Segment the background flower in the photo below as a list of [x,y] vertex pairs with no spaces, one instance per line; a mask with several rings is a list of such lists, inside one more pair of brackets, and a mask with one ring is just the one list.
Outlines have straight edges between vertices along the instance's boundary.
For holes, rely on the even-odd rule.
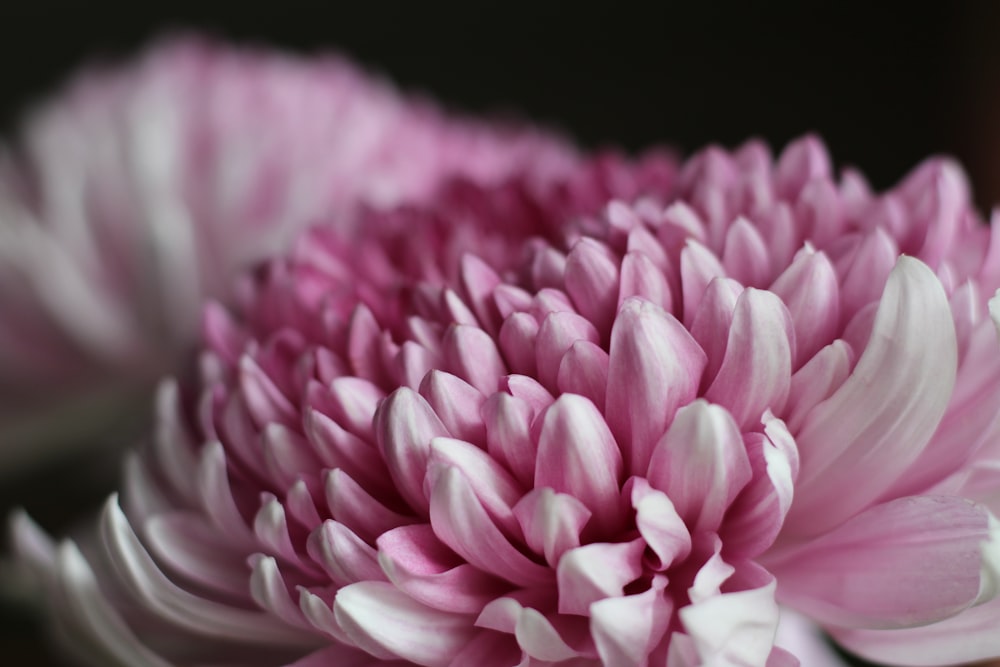
[[[14,526],[20,554],[47,581],[62,632],[99,663],[206,664],[224,659],[263,665],[391,664],[395,659],[423,665],[795,665],[793,654],[774,645],[783,603],[818,621],[854,651],[900,664],[936,664],[996,657],[996,521],[978,488],[993,488],[1000,355],[986,300],[998,283],[993,235],[971,213],[963,174],[949,161],[929,160],[886,194],[874,195],[853,170],[835,181],[822,144],[808,136],[772,160],[765,146],[751,142],[732,154],[712,147],[689,160],[676,181],[647,163],[610,172],[585,170],[561,186],[458,190],[434,207],[377,215],[349,238],[333,227],[307,233],[287,259],[270,263],[244,280],[235,317],[216,305],[206,309],[200,392],[188,393],[169,381],[159,391],[157,429],[148,449],[128,463],[122,497],[109,500],[87,559],[71,542],[57,548],[22,516]],[[597,192],[608,206],[595,209],[571,194]]]
[[455,174],[487,184],[524,172],[543,180],[566,171],[577,159],[575,151],[558,139],[529,128],[495,125],[449,116],[427,101],[403,95],[335,56],[310,61],[253,50],[231,50],[200,40],[167,41],[125,67],[93,68],[30,117],[19,142],[0,157],[0,470],[7,474],[54,442],[89,443],[88,430],[102,426],[108,416],[120,417],[123,403],[140,412],[149,386],[165,371],[176,371],[194,336],[201,302],[206,296],[228,300],[235,271],[284,249],[292,236],[305,225],[328,220],[348,226],[363,206],[382,208],[426,199]]

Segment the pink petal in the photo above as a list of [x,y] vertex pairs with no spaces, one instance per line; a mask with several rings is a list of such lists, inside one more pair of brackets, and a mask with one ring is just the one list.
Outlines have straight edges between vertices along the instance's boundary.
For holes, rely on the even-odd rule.
[[764,410],[780,411],[784,406],[790,388],[792,360],[795,352],[794,331],[790,316],[782,301],[771,292],[748,288],[738,299],[734,312],[724,359],[718,373],[705,394],[706,398],[726,407],[740,426],[746,428],[758,423]]
[[334,605],[336,620],[351,639],[360,648],[384,660],[397,657],[416,664],[431,667],[446,667],[452,658],[475,634],[470,617],[432,609],[414,600],[388,583],[376,582],[361,582],[339,590]]
[[536,375],[536,346],[535,342],[539,331],[539,325],[534,316],[526,312],[515,312],[506,318],[501,327],[499,337],[499,346],[511,369],[518,373],[531,376]]
[[417,601],[438,610],[468,614],[480,612],[487,603],[504,594],[507,590],[503,583],[468,564],[437,539],[428,524],[401,527],[383,534],[378,539],[378,561],[391,582],[399,589]]
[[557,376],[557,386],[561,392],[579,394],[589,399],[596,405],[605,405],[609,362],[609,355],[600,346],[588,341],[576,341],[562,357]]
[[831,178],[831,164],[826,148],[818,137],[810,135],[789,144],[782,152],[775,167],[774,178],[778,195],[786,200],[795,201],[803,187],[812,180]]
[[672,601],[664,596],[665,579],[654,579],[653,587],[643,593],[621,597],[607,598],[593,603],[589,608],[591,619],[590,626],[602,663],[619,667],[642,667],[648,664],[648,653],[660,641],[670,622],[672,610]]
[[691,327],[708,284],[714,279],[727,277],[725,270],[714,254],[708,248],[693,240],[688,240],[680,256],[680,272],[683,302],[684,324]]
[[513,510],[529,547],[537,553],[543,555],[552,568],[557,566],[561,557],[566,550],[581,546],[580,534],[592,515],[591,511],[576,498],[568,494],[558,493],[547,487],[534,488],[515,505]]
[[600,339],[598,332],[590,321],[574,313],[564,312],[556,312],[548,315],[542,322],[535,344],[536,356],[539,379],[544,385],[552,389],[556,389],[560,363],[565,353],[578,341],[586,341],[597,344]]
[[739,217],[729,226],[726,236],[722,260],[726,275],[746,286],[764,286],[770,276],[770,257],[765,241],[757,230],[746,218]]
[[343,586],[366,580],[385,581],[385,576],[380,567],[376,550],[345,525],[334,520],[327,520],[311,534],[307,542],[307,551],[312,560],[322,566],[324,571],[336,585]]
[[609,597],[619,597],[623,595],[625,586],[637,579],[643,572],[642,557],[646,544],[641,538],[630,542],[618,543],[592,543],[566,551],[558,563],[557,578],[559,593],[558,613],[588,616],[590,604]]
[[507,370],[492,337],[480,328],[467,325],[453,325],[448,329],[443,342],[443,351],[448,367],[482,393],[487,395],[497,390],[499,378],[507,374]]
[[594,526],[603,531],[615,528],[621,514],[620,509],[619,480],[622,469],[621,453],[599,410],[586,398],[571,394],[564,394],[557,399],[540,418],[543,422],[539,438],[534,483],[534,487],[547,487],[574,496],[590,509]]
[[430,449],[431,440],[435,437],[449,435],[447,430],[426,400],[411,389],[399,388],[382,402],[375,417],[377,439],[396,487],[404,498],[414,510],[426,513],[429,507],[427,498],[424,493],[424,480]]
[[744,289],[734,280],[725,278],[715,278],[708,285],[693,320],[691,334],[707,355],[707,363],[702,380],[702,385],[707,387],[710,382],[714,380],[724,359],[733,317],[737,301]]
[[426,399],[427,403],[448,431],[448,435],[480,445],[485,445],[485,432],[480,415],[480,411],[485,397],[480,391],[457,376],[438,370],[431,370],[420,385],[420,395]]
[[623,451],[627,471],[631,474],[644,475],[654,446],[672,419],[677,408],[695,399],[706,362],[705,354],[680,322],[657,306],[634,297],[623,304],[612,331],[611,339],[606,412],[608,423],[620,443],[628,443]]
[[698,603],[682,608],[679,613],[683,626],[691,637],[701,660],[698,664],[726,664],[745,665],[749,667],[766,667],[772,648],[779,617],[778,607],[774,599],[775,583],[772,577],[769,582],[752,589],[725,593],[710,597]]
[[637,477],[630,480],[631,485],[630,494],[632,505],[636,513],[636,524],[640,534],[655,555],[658,562],[654,563],[653,569],[663,571],[687,557],[692,548],[691,535],[670,499],[665,493],[650,486],[647,480]]
[[674,504],[678,513],[693,532],[717,530],[727,509],[752,476],[751,468],[738,426],[724,408],[699,399],[679,409],[669,430],[657,444],[650,462],[647,478],[652,486],[665,492]]
[[485,402],[481,412],[487,433],[487,450],[492,458],[507,467],[524,488],[531,488],[533,481],[537,448],[530,434],[530,427],[535,413],[527,402],[503,392],[499,392],[489,397]]
[[845,520],[875,500],[919,456],[944,413],[950,397],[956,373],[956,338],[946,297],[934,274],[917,260],[903,256],[891,274],[879,307],[872,338],[848,380],[828,399],[813,409],[796,438],[802,460],[797,489],[801,489],[787,517],[788,528],[799,534],[817,534]]
[[530,560],[514,547],[494,523],[479,501],[467,479],[456,469],[450,468],[440,471],[431,494],[430,510],[431,524],[437,537],[471,564],[484,571],[518,585],[527,586],[544,584],[552,581],[552,571]]
[[988,536],[988,513],[963,498],[944,496],[917,496],[899,499],[868,509],[830,532],[784,554],[771,568],[780,578],[782,599],[821,622],[845,627],[886,629],[928,624],[951,616],[970,606],[979,595],[982,559],[980,546]]
[[372,495],[342,470],[337,469],[327,472],[324,485],[325,497],[331,516],[339,522],[344,524],[371,543],[381,533],[401,525],[407,525],[417,521],[414,517],[401,514],[386,506],[383,502]]
[[[652,260],[646,252],[632,250],[625,255],[622,261],[618,299],[618,307],[631,297],[640,297],[659,306],[669,313],[673,307],[673,300],[670,287],[665,276],[665,271]],[[644,229],[637,229],[630,237],[630,244],[639,232],[646,234],[651,244],[657,243]],[[662,250],[657,246],[661,255]]]
[[607,336],[616,310],[619,287],[618,263],[614,260],[608,248],[594,239],[584,237],[577,242],[567,256],[565,272],[565,288],[579,312],[590,321],[594,323],[603,336]]
[[784,410],[784,415],[790,429],[794,432],[798,432],[805,420],[816,406],[827,399],[844,383],[851,371],[854,355],[849,345],[841,340],[837,340],[822,349],[803,366],[797,370],[792,377],[789,397]]
[[840,298],[836,273],[825,253],[803,249],[797,256],[793,263],[778,277],[770,288],[786,304],[794,325],[796,345],[796,356],[793,367],[797,369],[807,362],[824,346],[833,340],[840,323]]

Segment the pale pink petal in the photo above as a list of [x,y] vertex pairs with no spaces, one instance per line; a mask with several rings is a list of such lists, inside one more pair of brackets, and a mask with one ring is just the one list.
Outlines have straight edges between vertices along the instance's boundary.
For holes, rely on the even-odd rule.
[[619,667],[640,667],[648,664],[648,653],[661,639],[667,628],[673,611],[670,599],[664,596],[665,581],[654,579],[653,586],[643,593],[621,597],[607,598],[593,603],[589,608],[591,620],[590,626],[602,663]]
[[432,609],[414,600],[388,583],[376,582],[361,582],[339,590],[334,605],[336,620],[355,644],[367,652],[384,659],[400,658],[410,662],[428,667],[446,667],[452,658],[475,634],[471,617]]
[[799,252],[792,264],[774,281],[770,288],[785,304],[791,316],[795,331],[796,351],[793,367],[797,369],[812,359],[816,353],[833,339],[840,323],[840,299],[837,279],[834,268],[825,254],[806,248]]
[[611,258],[609,249],[592,239],[582,238],[573,247],[566,259],[565,282],[567,292],[572,299],[577,311],[593,323],[605,339],[609,332],[616,308],[619,289],[619,274],[618,263]]
[[480,328],[467,325],[452,325],[446,334],[443,343],[443,351],[448,367],[482,393],[487,395],[497,390],[499,378],[507,374],[507,370],[492,337]]
[[947,299],[934,274],[920,261],[902,256],[889,278],[878,312],[872,337],[850,377],[831,397],[813,409],[796,438],[801,456],[801,470],[797,484],[800,490],[787,518],[789,528],[799,534],[815,534],[837,525],[879,497],[921,453],[946,409],[956,374],[956,341]]
[[983,543],[989,536],[989,519],[987,511],[962,498],[945,496],[917,496],[893,500],[863,512],[832,531],[785,553],[771,567],[780,579],[782,600],[823,623],[845,627],[876,629],[904,628],[935,622],[957,614],[975,602],[980,595]]
[[521,499],[513,509],[514,514],[518,521],[528,546],[537,553],[543,554],[550,566],[556,567],[564,552],[581,545],[581,533],[592,515],[591,511],[575,497],[569,494],[559,493],[548,487],[540,487],[532,490]]
[[327,520],[311,534],[307,542],[307,550],[310,557],[321,566],[332,582],[340,587],[365,580],[381,581],[386,579],[380,567],[376,550],[345,525],[335,520]]
[[487,433],[487,450],[491,457],[507,467],[518,481],[526,488],[532,485],[534,476],[535,460],[537,448],[531,436],[530,429],[534,414],[530,405],[522,399],[503,392],[499,392],[486,399],[481,412]]
[[604,405],[606,400],[606,392],[609,364],[609,355],[604,349],[588,341],[576,341],[562,357],[557,376],[557,386],[561,392],[579,394],[589,399],[596,405]]
[[641,560],[645,545],[643,540],[637,539],[629,542],[617,543],[591,543],[566,551],[560,560],[557,569],[557,580],[559,591],[559,604],[558,609],[561,614],[589,615],[589,608],[592,603],[605,598],[624,595],[624,587],[639,577],[643,570]]
[[432,370],[425,377],[420,386],[420,393],[440,421],[448,431],[447,435],[481,445],[485,444],[485,432],[480,415],[480,410],[485,399],[483,393],[457,376],[440,370]]
[[654,569],[662,571],[687,557],[691,550],[692,544],[690,532],[668,496],[660,490],[652,488],[647,480],[636,477],[630,479],[631,489],[626,484],[626,492],[630,491],[631,502],[636,514],[635,518],[638,531],[649,548],[655,555],[657,560],[653,565]]

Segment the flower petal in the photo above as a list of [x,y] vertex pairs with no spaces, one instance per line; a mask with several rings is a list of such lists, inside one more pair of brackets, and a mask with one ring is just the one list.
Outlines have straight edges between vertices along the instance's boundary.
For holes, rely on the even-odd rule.
[[397,658],[428,667],[447,667],[452,657],[477,633],[469,616],[456,614],[433,609],[414,600],[387,582],[361,582],[338,590],[334,605],[335,618],[345,632],[358,647],[376,656],[386,659]]
[[956,375],[957,347],[948,301],[940,284],[929,268],[917,260],[903,256],[887,281],[870,341],[851,375],[832,396],[812,410],[796,437],[801,457],[801,469],[796,488],[801,490],[787,517],[787,528],[797,534],[816,534],[839,524],[874,501],[920,455],[947,407]]
[[696,397],[706,360],[704,352],[679,321],[656,305],[638,298],[631,298],[624,303],[615,322],[611,336],[606,413],[608,422],[619,443],[625,444],[623,451],[626,469],[631,474],[644,475],[655,443],[665,432],[679,406],[687,404]]

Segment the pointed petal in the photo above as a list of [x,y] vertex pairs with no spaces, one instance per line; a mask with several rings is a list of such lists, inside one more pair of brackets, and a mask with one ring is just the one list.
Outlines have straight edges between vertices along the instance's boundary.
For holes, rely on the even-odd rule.
[[636,513],[636,524],[640,534],[649,548],[656,556],[657,562],[653,564],[653,569],[660,571],[666,570],[673,564],[687,557],[691,550],[692,544],[690,532],[667,495],[661,491],[651,487],[646,479],[632,477],[630,494],[633,507]]
[[492,337],[480,328],[467,325],[453,325],[446,332],[443,343],[443,353],[449,369],[487,396],[497,390],[499,378],[507,374],[507,370]]
[[539,380],[550,389],[556,389],[559,368],[563,355],[578,341],[586,341],[596,344],[600,339],[598,332],[590,321],[574,313],[564,312],[556,312],[548,315],[543,321],[536,340],[535,349]]
[[609,363],[609,354],[592,342],[580,340],[575,342],[563,356],[559,366],[557,378],[557,386],[562,393],[572,393],[582,395],[589,399],[596,405],[604,405],[606,400],[606,391]]
[[482,407],[482,416],[487,432],[487,451],[491,457],[506,467],[525,488],[531,487],[533,483],[536,454],[537,449],[530,433],[530,428],[534,415],[532,408],[523,400],[502,392],[498,392],[487,399]]
[[699,399],[677,411],[673,424],[657,445],[650,462],[647,478],[652,486],[665,492],[672,501],[677,511],[693,532],[716,531],[727,509],[753,475],[738,425],[724,408]]
[[630,443],[623,451],[627,469],[630,474],[644,475],[654,445],[666,430],[678,407],[688,403],[696,397],[706,360],[704,353],[680,322],[653,304],[637,298],[625,301],[615,322],[611,336],[606,413],[609,425],[620,443]]
[[488,573],[523,586],[541,585],[552,581],[552,574],[549,569],[531,561],[513,546],[494,523],[479,501],[469,483],[459,470],[451,468],[440,471],[431,494],[430,510],[431,524],[437,537],[471,564]]
[[447,430],[426,400],[413,390],[406,388],[399,388],[383,401],[375,416],[377,440],[397,489],[414,510],[426,513],[429,506],[423,487],[431,441],[434,437],[449,435]]
[[307,542],[307,550],[311,559],[322,567],[324,571],[336,585],[343,586],[366,580],[382,581],[386,579],[380,567],[376,550],[345,525],[335,520],[327,520],[311,534]]
[[790,387],[792,361],[795,349],[793,324],[787,310],[779,298],[770,292],[749,288],[739,296],[734,312],[724,359],[715,378],[705,394],[705,398],[726,407],[740,426],[746,428],[758,423],[765,410],[780,411],[784,406]]
[[812,251],[808,248],[801,251],[790,266],[778,277],[770,288],[786,305],[794,324],[796,347],[796,356],[793,367],[797,369],[812,358],[821,348],[833,340],[840,323],[840,296],[835,270],[825,253]]
[[591,510],[595,527],[605,531],[614,528],[621,514],[620,509],[619,480],[622,469],[621,456],[616,442],[598,409],[585,397],[564,393],[544,413],[539,440],[534,483],[534,487],[547,487],[574,496]]
[[425,377],[420,387],[420,395],[424,397],[440,421],[448,431],[447,435],[480,445],[485,445],[485,432],[480,415],[480,410],[485,399],[483,394],[474,387],[457,376],[438,370],[432,370]]

